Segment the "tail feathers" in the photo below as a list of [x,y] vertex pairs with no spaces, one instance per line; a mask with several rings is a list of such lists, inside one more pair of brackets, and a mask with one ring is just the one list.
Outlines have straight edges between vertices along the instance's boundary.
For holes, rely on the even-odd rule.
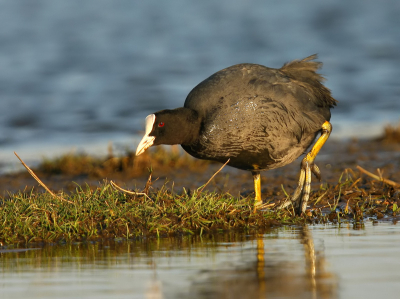
[[323,105],[327,105],[331,107],[336,106],[337,101],[333,98],[332,98],[330,90],[321,83],[326,79],[322,75],[315,72],[322,67],[322,62],[314,61],[317,57],[317,54],[314,54],[305,58],[301,60],[295,60],[284,64],[280,69],[284,74],[295,80],[300,84],[306,84],[311,87]]
[[322,75],[315,72],[322,67],[322,63],[317,61],[312,61],[317,58],[317,53],[301,60],[296,60],[286,63],[282,66],[280,70],[291,77],[301,81],[310,80],[324,81],[325,80]]

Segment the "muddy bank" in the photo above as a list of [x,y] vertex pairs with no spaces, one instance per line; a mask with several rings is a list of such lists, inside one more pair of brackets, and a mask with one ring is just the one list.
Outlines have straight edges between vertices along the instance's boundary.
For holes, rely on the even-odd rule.
[[[217,231],[262,229],[282,225],[303,225],[307,223],[350,223],[357,228],[363,227],[366,221],[389,221],[396,223],[400,218],[400,145],[396,143],[385,143],[378,141],[363,141],[337,142],[331,141],[316,159],[322,173],[322,182],[313,180],[308,209],[300,216],[296,216],[292,207],[280,210],[274,208],[291,195],[297,185],[300,160],[280,169],[264,172],[262,178],[262,197],[264,204],[255,210],[253,184],[250,172],[242,171],[226,167],[214,177],[205,189],[201,188],[222,165],[194,159],[183,154],[175,146],[170,150],[156,148],[147,155],[136,157],[131,154],[121,157],[96,158],[85,156],[67,156],[51,161],[45,161],[35,171],[45,184],[57,194],[46,193],[27,172],[0,177],[3,195],[0,213],[0,244],[43,242],[62,242],[96,240],[112,238],[139,238],[145,236],[154,237],[212,233]],[[114,189],[109,180],[115,181],[121,187],[145,194],[131,194]],[[149,183],[149,168],[152,172],[152,178]]]

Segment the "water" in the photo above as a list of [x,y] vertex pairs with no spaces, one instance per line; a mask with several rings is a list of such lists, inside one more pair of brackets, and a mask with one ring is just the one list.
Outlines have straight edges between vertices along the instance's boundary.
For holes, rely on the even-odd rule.
[[0,159],[3,169],[18,161],[12,154],[15,150],[28,162],[75,149],[98,154],[106,153],[108,141],[115,145],[135,147],[145,116],[155,111],[182,106],[187,93],[198,83],[216,71],[236,63],[249,62],[279,67],[286,61],[318,53],[324,64],[322,72],[329,79],[326,83],[340,103],[333,111],[333,138],[345,138],[354,136],[369,137],[378,135],[385,124],[399,121],[400,106],[400,38],[400,2],[396,0],[369,1],[363,0],[333,1],[263,1],[259,0],[191,1],[119,1],[37,0],[0,0]]
[[85,244],[54,246],[20,252],[0,251],[1,282],[0,287],[2,298],[130,298],[378,298],[398,298],[400,287],[399,261],[400,227],[389,223],[380,223],[374,226],[368,221],[363,229],[355,230],[350,225],[340,228],[336,226],[312,226],[304,228],[279,228],[262,235],[222,234],[213,236],[173,238],[102,244]]

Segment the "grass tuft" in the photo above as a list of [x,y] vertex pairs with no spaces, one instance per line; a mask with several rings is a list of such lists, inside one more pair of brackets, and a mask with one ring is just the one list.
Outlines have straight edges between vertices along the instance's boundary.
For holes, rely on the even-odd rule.
[[4,244],[38,242],[57,242],[95,240],[105,238],[120,238],[129,239],[146,236],[166,236],[186,234],[197,234],[220,230],[262,228],[270,227],[281,223],[284,212],[260,211],[256,213],[252,213],[252,199],[248,198],[240,199],[235,198],[228,194],[221,195],[215,193],[203,192],[200,196],[195,192],[189,195],[185,193],[180,195],[171,193],[165,187],[147,196],[129,195],[117,191],[107,182],[95,190],[78,188],[72,195],[61,194],[57,195],[67,198],[72,204],[61,202],[48,193],[37,194],[20,192],[15,194],[8,200],[4,200],[0,210],[0,241]]
[[[312,193],[310,203],[311,208],[301,217],[295,216],[291,207],[284,210],[253,210],[254,199],[252,195],[238,198],[227,193],[223,194],[212,192],[195,190],[191,192],[174,193],[164,185],[160,189],[148,192],[145,196],[139,191],[128,194],[115,189],[110,183],[106,182],[94,189],[88,187],[78,187],[70,194],[59,192],[56,197],[49,193],[19,192],[10,195],[8,199],[3,199],[0,209],[0,243],[5,244],[40,242],[48,243],[98,240],[103,239],[132,239],[146,237],[154,237],[177,236],[185,234],[203,235],[209,233],[232,230],[267,229],[273,226],[286,225],[302,225],[308,223],[339,223],[348,222],[360,228],[367,217],[373,220],[390,219],[395,222],[399,216],[400,199],[398,195],[399,191],[395,187],[373,179],[361,177],[361,173],[356,173],[350,169],[346,169],[336,184],[321,185],[320,189]],[[58,197],[66,198],[71,203],[60,201]]]

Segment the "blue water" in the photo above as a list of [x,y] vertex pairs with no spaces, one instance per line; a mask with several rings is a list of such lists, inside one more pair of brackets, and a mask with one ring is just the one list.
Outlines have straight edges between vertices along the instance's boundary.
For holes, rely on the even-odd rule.
[[195,85],[211,74],[230,65],[243,62],[259,63],[272,67],[280,67],[284,62],[317,53],[324,64],[322,72],[327,78],[326,84],[340,102],[333,112],[333,138],[372,137],[380,134],[385,123],[398,123],[400,116],[400,4],[399,0],[296,1],[231,0],[217,1],[208,0],[198,1],[145,1],[11,0],[0,0],[0,161],[3,166],[16,160],[12,154],[14,150],[29,160],[74,149],[105,154],[108,141],[116,145],[134,147],[143,127],[143,120],[149,113],[166,108],[174,108],[182,105],[187,94]]

